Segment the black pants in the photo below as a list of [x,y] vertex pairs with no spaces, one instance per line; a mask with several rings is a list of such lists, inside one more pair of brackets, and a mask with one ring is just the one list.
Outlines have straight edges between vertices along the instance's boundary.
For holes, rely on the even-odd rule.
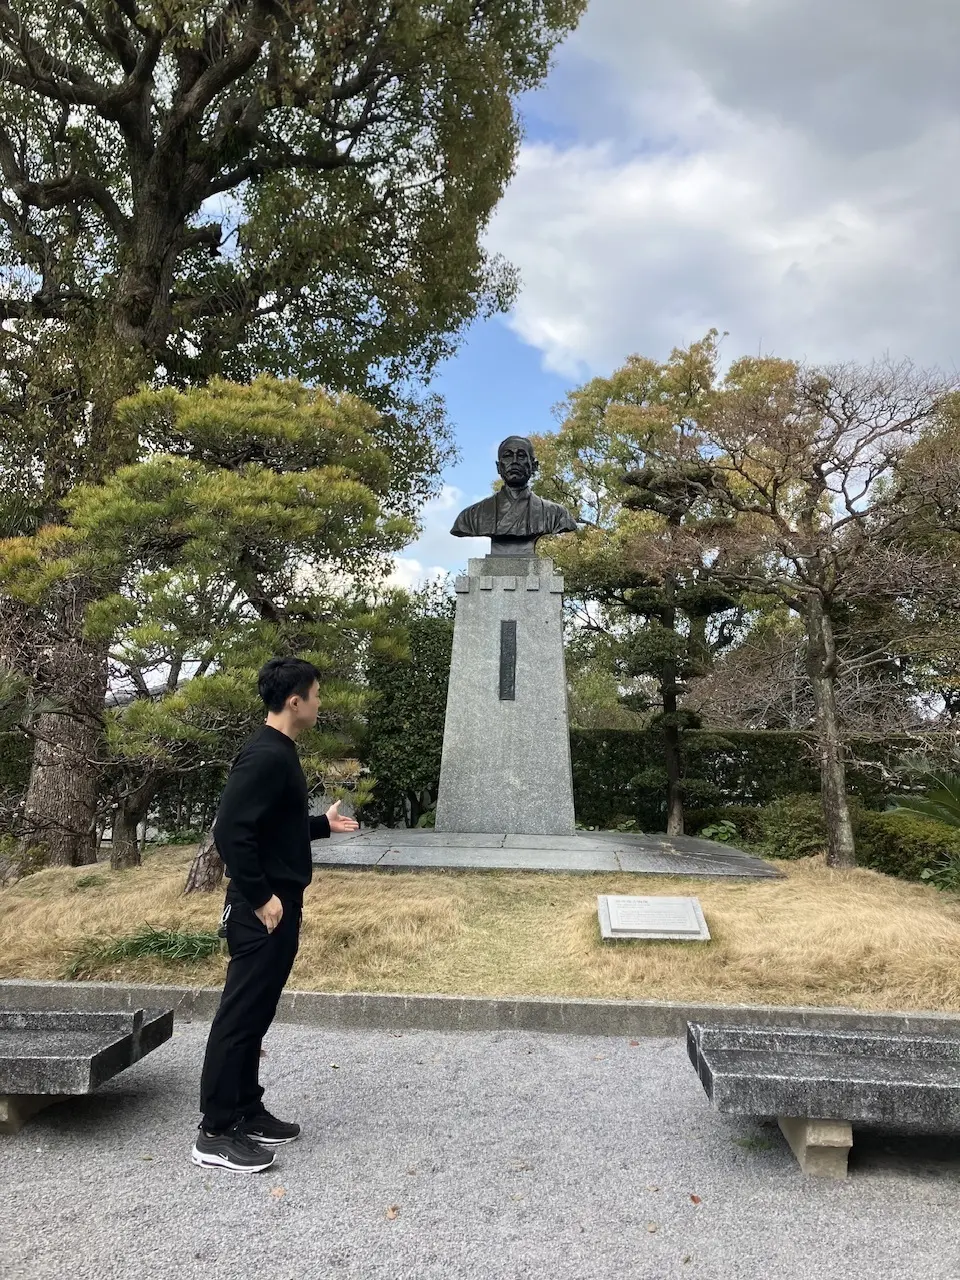
[[201,1105],[204,1129],[219,1133],[263,1110],[259,1071],[261,1042],[275,1015],[279,999],[297,953],[302,912],[302,896],[280,894],[284,912],[280,924],[270,934],[250,906],[230,884],[227,889],[225,909],[227,943],[230,956],[222,998],[209,1034],[201,1080]]

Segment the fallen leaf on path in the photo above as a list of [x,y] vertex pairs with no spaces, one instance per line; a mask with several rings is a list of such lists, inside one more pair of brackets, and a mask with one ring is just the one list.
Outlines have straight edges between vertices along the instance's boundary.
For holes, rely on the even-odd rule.
[[390,1205],[386,1211],[386,1218],[391,1221],[396,1220],[400,1211],[399,1205]]
[[285,1188],[282,1186],[278,1186],[270,1190],[269,1194],[273,1197],[279,1199],[285,1196],[286,1192]]
[[655,1185],[647,1185],[646,1188],[649,1191],[653,1191],[655,1192],[660,1190],[659,1186]]
[[647,1231],[650,1233],[656,1233],[658,1229],[658,1224],[653,1222],[647,1224]]
[[628,1042],[630,1047],[639,1047],[640,1043],[639,1040],[632,1039]]
[[691,1193],[690,1198],[691,1202],[695,1205],[702,1203],[701,1197]]

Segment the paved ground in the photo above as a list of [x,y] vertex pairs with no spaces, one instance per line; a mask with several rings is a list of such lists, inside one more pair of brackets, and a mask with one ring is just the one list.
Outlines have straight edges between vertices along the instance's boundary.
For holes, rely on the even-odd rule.
[[363,1280],[592,1280],[596,1278],[729,1280],[956,1279],[960,1272],[960,1155],[931,1141],[861,1143],[850,1180],[834,1183],[802,1178],[776,1128],[712,1114],[680,1041],[567,1037],[520,1033],[329,1032],[293,1026],[276,1026],[268,1037],[263,1076],[278,1114],[298,1117],[308,1129],[302,1141],[283,1150],[281,1167],[248,1179],[196,1168],[188,1162],[205,1025],[179,1025],[173,1039],[91,1098],[74,1100],[39,1115],[18,1136],[0,1139],[0,1274],[7,1280],[108,1280],[132,1277],[225,1280],[359,1277]]
[[312,844],[315,865],[386,870],[450,869],[489,869],[570,872],[601,872],[748,878],[781,878],[781,873],[768,863],[745,852],[719,843],[692,837],[610,832],[579,832],[571,836],[441,833],[432,830],[375,828],[348,835],[338,835]]

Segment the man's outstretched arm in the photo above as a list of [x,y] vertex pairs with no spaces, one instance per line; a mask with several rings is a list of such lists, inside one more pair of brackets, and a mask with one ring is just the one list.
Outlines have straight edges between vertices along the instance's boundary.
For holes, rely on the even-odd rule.
[[352,818],[340,815],[339,808],[341,801],[337,801],[327,810],[326,814],[310,818],[310,841],[317,839],[329,837],[332,831],[340,833],[358,830],[360,825]]

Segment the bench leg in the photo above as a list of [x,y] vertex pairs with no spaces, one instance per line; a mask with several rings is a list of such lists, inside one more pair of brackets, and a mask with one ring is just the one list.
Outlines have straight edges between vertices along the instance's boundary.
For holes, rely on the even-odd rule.
[[850,1122],[799,1117],[778,1117],[778,1123],[802,1170],[805,1174],[842,1179],[846,1178],[848,1156],[852,1143],[852,1127]]
[[12,1095],[0,1095],[0,1134],[16,1134],[34,1114],[50,1105],[60,1102],[70,1095],[48,1094],[16,1094]]

